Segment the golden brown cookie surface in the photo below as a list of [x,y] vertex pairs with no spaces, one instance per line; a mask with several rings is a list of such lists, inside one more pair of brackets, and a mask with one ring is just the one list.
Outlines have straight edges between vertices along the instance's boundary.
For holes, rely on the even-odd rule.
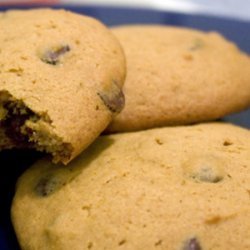
[[208,32],[168,26],[132,25],[113,28],[113,32],[122,44],[127,58],[127,76],[124,87],[124,91],[126,98],[126,104],[124,109],[114,120],[108,130],[112,132],[141,130],[158,126],[188,124],[217,119],[227,114],[246,108],[250,105],[250,58],[241,52],[233,44],[215,32]]
[[18,145],[27,144],[39,150],[46,151],[52,155],[55,162],[61,161],[65,163],[69,162],[85,148],[102,132],[112,119],[113,113],[121,111],[123,104],[123,96],[121,90],[123,84],[125,72],[125,62],[122,50],[117,40],[105,26],[95,19],[63,10],[42,9],[22,10],[4,12],[0,14],[0,41],[1,45],[0,52],[0,117],[1,133],[6,135]]
[[12,208],[12,219],[18,238],[23,249],[58,249],[62,250],[75,249],[111,249],[143,249],[186,250],[208,249],[219,250],[250,249],[250,225],[250,131],[242,128],[227,124],[212,123],[192,126],[155,129],[133,133],[127,133],[101,137],[81,155],[67,166],[53,166],[48,160],[43,160],[37,163],[20,178]]

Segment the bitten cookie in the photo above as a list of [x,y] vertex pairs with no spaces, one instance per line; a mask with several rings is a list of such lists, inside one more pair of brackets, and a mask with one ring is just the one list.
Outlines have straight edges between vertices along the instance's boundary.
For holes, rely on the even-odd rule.
[[38,162],[19,179],[15,196],[12,206],[12,220],[22,249],[73,250],[94,249],[126,249],[137,250],[141,249],[198,250],[205,249],[221,250],[250,249],[250,131],[242,128],[227,124],[212,123],[192,126],[180,127],[161,128],[137,132],[102,136],[67,167],[52,164],[46,159]]
[[227,114],[247,108],[250,104],[250,59],[233,44],[215,32],[204,32],[196,30],[166,26],[136,26],[129,26],[116,27],[112,30],[123,46],[127,59],[127,76],[124,87],[124,92],[126,99],[125,109],[115,118],[108,131],[113,132],[138,130],[168,125],[192,124],[198,122],[212,120],[222,117]]
[[125,61],[123,52],[119,43],[112,33],[102,24],[98,21],[89,17],[62,10],[42,9],[34,9],[30,10],[17,10],[0,13],[0,82],[0,129],[1,138],[5,138],[7,144],[1,143],[1,149],[13,147],[31,147],[41,151],[45,151],[53,156],[53,161],[67,163],[71,160],[90,144],[109,124],[114,114],[120,112],[124,103],[124,98],[121,88],[123,84],[125,75]]

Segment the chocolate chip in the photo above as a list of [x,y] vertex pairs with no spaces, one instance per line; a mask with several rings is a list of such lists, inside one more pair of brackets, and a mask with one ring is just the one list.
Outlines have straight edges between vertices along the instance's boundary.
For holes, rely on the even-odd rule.
[[105,105],[111,112],[118,113],[123,109],[125,103],[125,99],[124,94],[120,87],[114,82],[113,81],[112,87],[107,90],[100,92],[97,93]]
[[192,238],[188,240],[185,244],[183,248],[183,250],[200,250],[202,249],[200,245],[200,244],[196,238]]
[[200,182],[217,183],[223,180],[225,175],[224,168],[225,162],[220,158],[215,157],[211,155],[207,155],[201,156],[192,156],[192,158],[185,162],[183,165],[184,174],[196,182]]
[[70,47],[67,45],[63,46],[61,46],[56,49],[49,50],[45,52],[45,53],[42,57],[42,61],[43,61],[49,64],[54,65],[58,64],[60,59],[60,57],[61,57],[66,53],[70,51]]
[[3,122],[3,126],[5,127],[5,131],[6,135],[18,144],[21,144],[28,141],[27,137],[20,132],[21,128],[24,124],[26,120],[29,116],[30,115],[28,111],[27,110],[23,110],[23,112],[14,105],[16,104],[9,102],[7,102],[3,105],[6,110],[8,110],[8,114],[6,118]]
[[37,195],[38,194],[40,196],[47,196],[51,191],[52,190],[48,190],[47,185],[48,181],[49,183],[49,178],[44,178],[40,179],[40,180],[35,187],[35,191]]
[[48,196],[54,192],[61,184],[55,177],[51,175],[47,175],[39,180],[39,181],[36,185],[34,189],[36,194],[44,197]]
[[196,176],[198,177],[200,181],[207,182],[216,183],[222,180],[223,178],[223,176],[215,172],[217,171],[213,169],[214,168],[207,166],[205,166],[201,168],[199,174]]
[[28,136],[21,133],[22,126],[25,124],[25,121],[31,118],[34,118],[34,121],[37,117],[32,111],[25,107],[22,107],[22,104],[13,102],[7,102],[3,104],[4,107],[8,112],[6,117],[2,124],[4,126],[6,135],[11,139],[17,144],[24,144],[28,142]]
[[78,176],[79,172],[77,171],[73,171],[73,169],[69,167],[65,168],[62,166],[55,165],[51,165],[48,171],[40,178],[39,179],[34,186],[34,190],[35,194],[44,197],[46,197],[50,195],[59,190],[72,181]]
[[5,120],[7,121],[4,123],[6,134],[6,135],[18,144],[23,143],[27,141],[27,137],[20,132],[20,130],[26,119],[26,117],[22,116],[14,116],[10,118],[12,119]]

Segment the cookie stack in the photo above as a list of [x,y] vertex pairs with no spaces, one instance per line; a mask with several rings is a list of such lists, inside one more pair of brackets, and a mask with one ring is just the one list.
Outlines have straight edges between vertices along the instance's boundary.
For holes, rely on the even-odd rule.
[[[250,107],[250,58],[219,34],[165,26],[125,26],[108,29],[98,21],[88,17],[61,10],[40,9],[25,11],[11,11],[1,14],[0,21],[1,32],[0,69],[2,84],[0,90],[1,148],[28,147],[47,152],[51,156],[38,161],[21,176],[18,182],[12,206],[12,220],[21,248],[25,250],[42,249],[74,250],[91,249],[165,249],[193,250],[208,249],[250,249],[250,130],[220,122],[211,122],[233,112]],[[103,132],[110,135],[98,136]],[[125,59],[128,65],[125,71]]]

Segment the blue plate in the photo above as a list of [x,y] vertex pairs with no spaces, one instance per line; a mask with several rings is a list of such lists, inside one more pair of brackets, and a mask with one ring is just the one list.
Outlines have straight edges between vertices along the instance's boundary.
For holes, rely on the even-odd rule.
[[[223,34],[224,36],[233,41],[243,50],[250,54],[250,23],[248,22],[205,16],[184,14],[169,12],[157,11],[141,9],[123,8],[92,6],[85,7],[81,6],[53,6],[56,8],[63,8],[95,17],[99,19],[108,26],[124,24],[141,23],[167,24],[172,25],[183,26],[205,30],[216,30]],[[1,177],[0,186],[0,250],[17,250],[19,249],[11,223],[10,218],[10,205],[14,193],[15,185],[18,176],[38,158],[42,155],[29,151],[14,151],[0,152]],[[245,127],[250,128],[250,110],[226,117],[222,120],[231,122]],[[19,6],[12,6],[11,8],[29,8],[33,6],[27,6],[23,7]],[[1,10],[9,9],[10,7],[5,6],[0,9]],[[9,165],[9,169],[5,167]]]

